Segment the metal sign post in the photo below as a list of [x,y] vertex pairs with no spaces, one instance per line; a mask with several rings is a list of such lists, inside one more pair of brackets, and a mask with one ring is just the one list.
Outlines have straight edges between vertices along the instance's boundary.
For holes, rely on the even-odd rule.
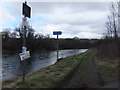
[[58,40],[58,36],[62,34],[62,32],[60,31],[55,31],[54,30],[53,35],[57,35],[57,61],[58,63],[59,54],[59,50],[58,52],[59,49],[59,45],[58,47],[59,43]]
[[[23,37],[23,45],[25,48],[26,44],[26,26],[24,26],[24,30]],[[22,49],[23,49],[23,48],[22,47]]]
[[24,31],[23,34],[23,40],[22,53],[18,54],[20,55],[20,58],[22,62],[23,78],[23,84],[25,81],[25,75],[26,71],[25,73],[26,64],[24,63],[27,61],[22,61],[27,59],[30,58],[30,53],[31,52],[27,51],[26,42],[26,36],[27,30],[26,30],[28,26],[29,28],[29,25],[27,21],[27,17],[29,17],[30,19],[31,8],[28,6],[26,0],[24,4],[23,2],[23,6],[22,13],[24,16],[22,20],[22,26],[24,30],[22,31]]
[[28,6],[26,0],[24,4],[23,2],[23,6],[22,10],[23,8],[22,13],[25,17],[29,17],[30,19],[31,15],[31,8]]
[[58,53],[59,55],[58,51],[59,47],[58,49],[58,34],[57,37],[57,63],[58,61]]

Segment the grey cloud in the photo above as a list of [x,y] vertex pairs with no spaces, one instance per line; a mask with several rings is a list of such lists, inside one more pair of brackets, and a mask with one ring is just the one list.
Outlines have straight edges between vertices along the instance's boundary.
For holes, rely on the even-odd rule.
[[34,12],[38,12],[39,10],[39,13],[47,13],[51,12],[54,8],[65,7],[70,7],[73,11],[74,12],[85,12],[90,10],[94,10],[105,11],[109,9],[107,6],[108,6],[108,3],[106,2],[65,2],[67,3],[63,2],[58,3],[50,2],[30,2],[29,4],[34,10]]
[[[39,16],[41,16],[45,18],[46,19],[46,23],[44,24],[50,24],[59,25],[60,29],[64,32],[71,35],[72,34],[76,35],[81,32],[88,32],[101,34],[105,32],[105,27],[104,25],[107,14],[109,9],[108,4],[109,3],[101,2],[72,2],[61,3],[45,2],[28,2],[28,5],[31,6],[32,10],[32,18]],[[16,17],[17,15],[22,16],[21,14],[22,10],[21,12],[22,7],[22,3],[18,2],[14,3],[11,3],[11,14],[12,14]],[[34,27],[34,22],[33,25]]]

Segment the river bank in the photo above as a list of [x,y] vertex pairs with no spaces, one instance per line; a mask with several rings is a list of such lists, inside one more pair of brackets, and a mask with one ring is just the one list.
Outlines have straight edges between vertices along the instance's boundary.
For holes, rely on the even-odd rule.
[[[18,53],[22,53],[22,50],[8,50],[2,49],[2,54],[11,54]],[[32,49],[32,51],[28,49],[28,51],[32,52],[30,53],[38,52],[42,52],[43,50],[43,52],[47,51],[45,52],[50,51],[56,51],[56,49],[50,50],[42,49],[38,50],[34,50],[34,52]],[[71,49],[67,48],[69,49],[58,49],[61,50],[73,50],[84,49],[86,48],[69,48]],[[88,49],[87,47],[86,49]]]
[[[31,56],[31,58],[27,60],[23,61],[26,63],[25,68],[25,70],[27,74],[33,72],[34,72],[42,68],[46,67],[55,63],[57,58],[57,52],[55,51],[40,51],[38,52],[32,52],[30,56]],[[19,53],[16,53],[12,54],[3,54],[2,57],[2,70],[3,68],[2,73],[3,71],[2,76],[3,76],[2,80],[7,80],[12,79],[18,76],[22,76],[23,73],[22,68],[23,68],[22,63],[20,60]],[[88,49],[78,49],[74,50],[75,49],[71,50],[59,50],[59,59],[62,58],[69,57],[67,56],[72,56],[79,53],[85,52]]]
[[[68,56],[70,57],[60,59],[60,61],[59,62],[49,66],[37,71],[38,72],[29,73],[31,74],[26,75],[26,80],[24,84],[22,82],[22,77],[19,77],[12,80],[8,80],[4,82],[3,83],[3,88],[53,88],[57,87],[66,88],[96,88],[104,86],[106,83],[115,80],[117,80],[117,74],[118,76],[117,67],[118,67],[116,63],[118,63],[113,61],[112,60],[112,64],[111,62],[102,60],[98,58],[95,54],[96,50],[88,50],[87,52],[79,54],[72,56]],[[105,62],[107,63],[102,63]],[[112,65],[113,67],[110,66]]]

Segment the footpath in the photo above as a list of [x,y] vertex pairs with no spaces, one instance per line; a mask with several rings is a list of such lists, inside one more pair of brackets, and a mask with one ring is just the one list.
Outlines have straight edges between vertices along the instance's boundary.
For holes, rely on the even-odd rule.
[[84,58],[76,67],[69,75],[56,86],[58,88],[87,88],[85,89],[90,88],[97,88],[95,89],[104,88],[111,88],[118,89],[118,70],[117,63],[116,61],[112,61],[112,64],[111,61],[98,60],[96,56],[96,52],[90,52],[86,54]]

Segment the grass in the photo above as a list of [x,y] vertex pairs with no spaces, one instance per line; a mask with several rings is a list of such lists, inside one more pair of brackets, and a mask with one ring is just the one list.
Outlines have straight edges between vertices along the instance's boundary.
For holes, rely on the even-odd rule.
[[8,81],[4,81],[3,85],[7,85],[6,84],[14,82],[14,80],[6,80]]
[[105,81],[103,82],[109,82],[115,80],[119,79],[118,78],[118,71],[117,67],[111,67],[103,65],[100,65],[98,68],[99,71],[101,75],[103,80]]
[[101,57],[103,58],[96,56],[96,59],[97,69],[100,73],[102,78],[104,81],[104,82],[108,83],[106,82],[111,82],[111,81],[119,79],[118,78],[118,61],[114,59],[107,58]]
[[[83,58],[83,61],[80,66],[78,70],[70,80],[65,86],[65,88],[77,88],[75,87],[80,88],[97,88],[102,87],[103,84],[108,84],[106,83],[111,82],[118,79],[118,63],[116,61],[112,60],[106,60],[106,58],[102,57],[103,58],[96,56],[96,49],[94,49],[92,50],[87,53],[85,58]],[[92,61],[94,60],[95,62],[95,66]],[[98,62],[102,62],[101,64]],[[94,83],[94,85],[91,84]],[[90,69],[91,67],[91,71]]]
[[91,53],[95,52],[95,48],[94,50],[89,50],[86,54],[82,61],[82,62],[79,67],[78,70],[71,79],[70,82],[69,81],[65,87],[66,88],[77,88],[75,87],[80,88],[85,88],[89,87],[87,86],[89,82],[88,83],[90,75],[90,74],[94,72],[90,72],[89,67],[89,66],[91,63]]

